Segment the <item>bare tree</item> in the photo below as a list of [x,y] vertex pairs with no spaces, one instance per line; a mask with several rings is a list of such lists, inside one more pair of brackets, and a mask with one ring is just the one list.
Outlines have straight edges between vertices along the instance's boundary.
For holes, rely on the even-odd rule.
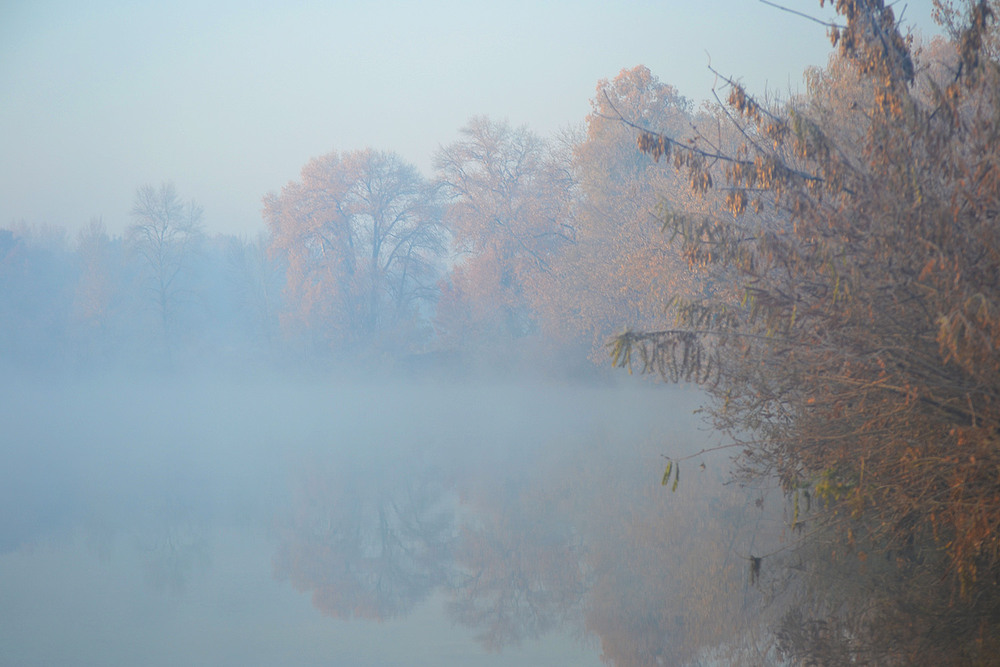
[[148,185],[138,187],[131,212],[133,223],[127,230],[127,243],[141,260],[145,271],[145,287],[158,317],[168,362],[171,356],[171,340],[177,307],[186,290],[182,278],[191,261],[201,237],[202,208],[193,201],[183,202],[172,183],[164,183],[158,188]]

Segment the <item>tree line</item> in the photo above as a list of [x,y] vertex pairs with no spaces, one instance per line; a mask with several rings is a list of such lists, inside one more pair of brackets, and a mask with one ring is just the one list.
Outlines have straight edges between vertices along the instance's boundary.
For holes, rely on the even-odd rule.
[[659,235],[652,210],[665,185],[678,180],[655,169],[652,159],[635,151],[631,130],[610,119],[609,99],[615,99],[665,131],[683,128],[697,120],[690,103],[640,65],[600,84],[583,129],[546,139],[528,129],[483,116],[470,119],[455,141],[437,151],[430,179],[393,152],[368,149],[328,153],[308,161],[298,179],[263,197],[263,230],[252,238],[206,234],[203,210],[168,183],[137,188],[126,233],[112,237],[96,219],[71,241],[59,227],[13,224],[0,235],[0,308],[4,312],[0,354],[9,364],[61,366],[179,367],[221,362],[301,363],[357,361],[363,365],[450,365],[454,368],[502,369],[518,358],[525,367],[551,358],[550,371],[602,349],[605,340],[625,323],[637,326],[655,323],[664,295],[685,284],[687,272],[674,248]]

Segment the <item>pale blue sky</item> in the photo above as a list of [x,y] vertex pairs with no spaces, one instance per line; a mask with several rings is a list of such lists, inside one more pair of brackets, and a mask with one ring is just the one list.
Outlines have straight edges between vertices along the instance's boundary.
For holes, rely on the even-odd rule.
[[[136,187],[172,179],[182,195],[202,203],[208,230],[252,233],[262,228],[260,197],[294,179],[307,159],[335,149],[345,151],[369,146],[398,152],[429,175],[432,155],[439,145],[450,143],[472,114],[486,114],[548,134],[583,120],[598,81],[641,63],[696,102],[710,97],[713,79],[705,64],[742,79],[753,91],[800,89],[804,67],[825,63],[829,48],[824,27],[753,0],[662,0],[658,2],[520,2],[271,2],[198,0],[139,2],[0,0],[0,228],[16,221],[57,224],[73,230],[98,215],[114,233],[123,230]],[[931,0],[910,0],[904,17],[927,33],[932,30]],[[783,5],[824,17],[817,0],[786,0]]]

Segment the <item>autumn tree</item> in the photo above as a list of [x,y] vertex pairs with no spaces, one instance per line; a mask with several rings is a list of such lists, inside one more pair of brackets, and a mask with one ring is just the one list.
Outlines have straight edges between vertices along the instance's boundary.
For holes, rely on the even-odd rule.
[[547,336],[580,337],[604,359],[603,343],[625,326],[636,328],[650,327],[662,317],[663,303],[674,295],[691,296],[697,288],[687,267],[668,237],[658,233],[662,224],[656,216],[658,201],[667,196],[677,205],[694,203],[681,177],[658,168],[652,158],[636,151],[633,131],[617,120],[623,114],[646,128],[685,137],[695,119],[691,103],[671,86],[661,82],[644,65],[621,71],[613,80],[600,80],[586,120],[585,135],[572,146],[572,170],[579,189],[572,208],[577,241],[553,259],[553,270],[539,277],[546,287],[535,292],[535,303]]
[[447,286],[448,298],[442,302],[437,325],[445,340],[489,340],[493,343],[516,340],[536,331],[537,324],[530,297],[537,275],[551,271],[553,258],[576,238],[568,213],[574,185],[567,164],[552,145],[527,129],[477,116],[461,130],[462,138],[438,151],[434,161],[437,178],[449,203],[445,219],[452,232],[457,262]]
[[[784,631],[789,658],[834,661],[834,655],[867,656],[868,664],[995,664],[1000,607],[1000,501],[995,480],[1000,458],[1000,249],[995,225],[1000,191],[1000,67],[987,49],[994,35],[990,3],[972,2],[963,28],[954,34],[955,66],[925,67],[890,9],[879,0],[846,0],[835,3],[843,22],[829,27],[837,53],[829,75],[814,75],[807,95],[781,106],[763,104],[732,81],[726,110],[745,139],[736,151],[720,151],[708,141],[682,142],[667,133],[639,131],[638,148],[689,176],[696,192],[723,191],[727,209],[695,217],[664,209],[663,224],[681,239],[690,265],[703,271],[706,281],[736,278],[745,298],[741,305],[714,296],[672,303],[673,323],[660,330],[625,333],[612,346],[616,363],[657,371],[671,380],[700,380],[715,398],[714,421],[734,437],[745,479],[777,478],[795,508],[789,523],[801,533],[814,604]],[[844,597],[839,584],[851,578],[865,582],[856,595]]]
[[186,279],[202,236],[201,222],[202,210],[193,200],[186,202],[181,199],[172,183],[163,183],[159,188],[149,185],[141,186],[136,192],[131,212],[133,223],[127,228],[126,237],[129,247],[139,259],[144,271],[144,288],[157,319],[167,363],[171,360],[176,321],[181,304],[192,297],[192,286]]
[[92,219],[78,234],[76,256],[80,267],[73,298],[72,313],[77,340],[82,348],[77,351],[107,359],[113,354],[113,346],[122,344],[115,330],[124,309],[124,288],[125,270],[121,239],[111,239],[102,220]]
[[412,345],[420,332],[422,319],[437,297],[436,282],[440,274],[446,239],[436,192],[413,168],[397,155],[368,149],[344,154],[333,152],[310,161],[302,170],[300,181],[287,184],[279,194],[271,193],[264,198],[264,216],[271,234],[271,252],[287,263],[285,325],[289,330],[305,333],[322,346],[364,345],[370,347],[395,335]]

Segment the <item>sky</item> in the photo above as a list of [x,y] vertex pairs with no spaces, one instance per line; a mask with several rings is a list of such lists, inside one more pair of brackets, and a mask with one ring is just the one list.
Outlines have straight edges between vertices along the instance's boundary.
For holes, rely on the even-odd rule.
[[[173,182],[181,196],[201,204],[208,232],[252,235],[263,228],[261,197],[295,179],[310,157],[371,147],[396,152],[430,177],[435,150],[459,138],[459,130],[472,116],[486,114],[547,136],[584,121],[598,82],[641,63],[695,102],[711,98],[715,79],[707,64],[742,81],[751,91],[801,92],[803,69],[825,63],[831,49],[823,26],[756,0],[554,1],[282,2],[203,0],[148,2],[0,0],[0,228],[22,223],[64,226],[71,234],[96,217],[114,234],[126,228],[134,192],[140,185]],[[896,12],[926,35],[934,31],[930,0],[899,1]],[[783,6],[818,17],[832,16],[817,0],[784,0]]]

